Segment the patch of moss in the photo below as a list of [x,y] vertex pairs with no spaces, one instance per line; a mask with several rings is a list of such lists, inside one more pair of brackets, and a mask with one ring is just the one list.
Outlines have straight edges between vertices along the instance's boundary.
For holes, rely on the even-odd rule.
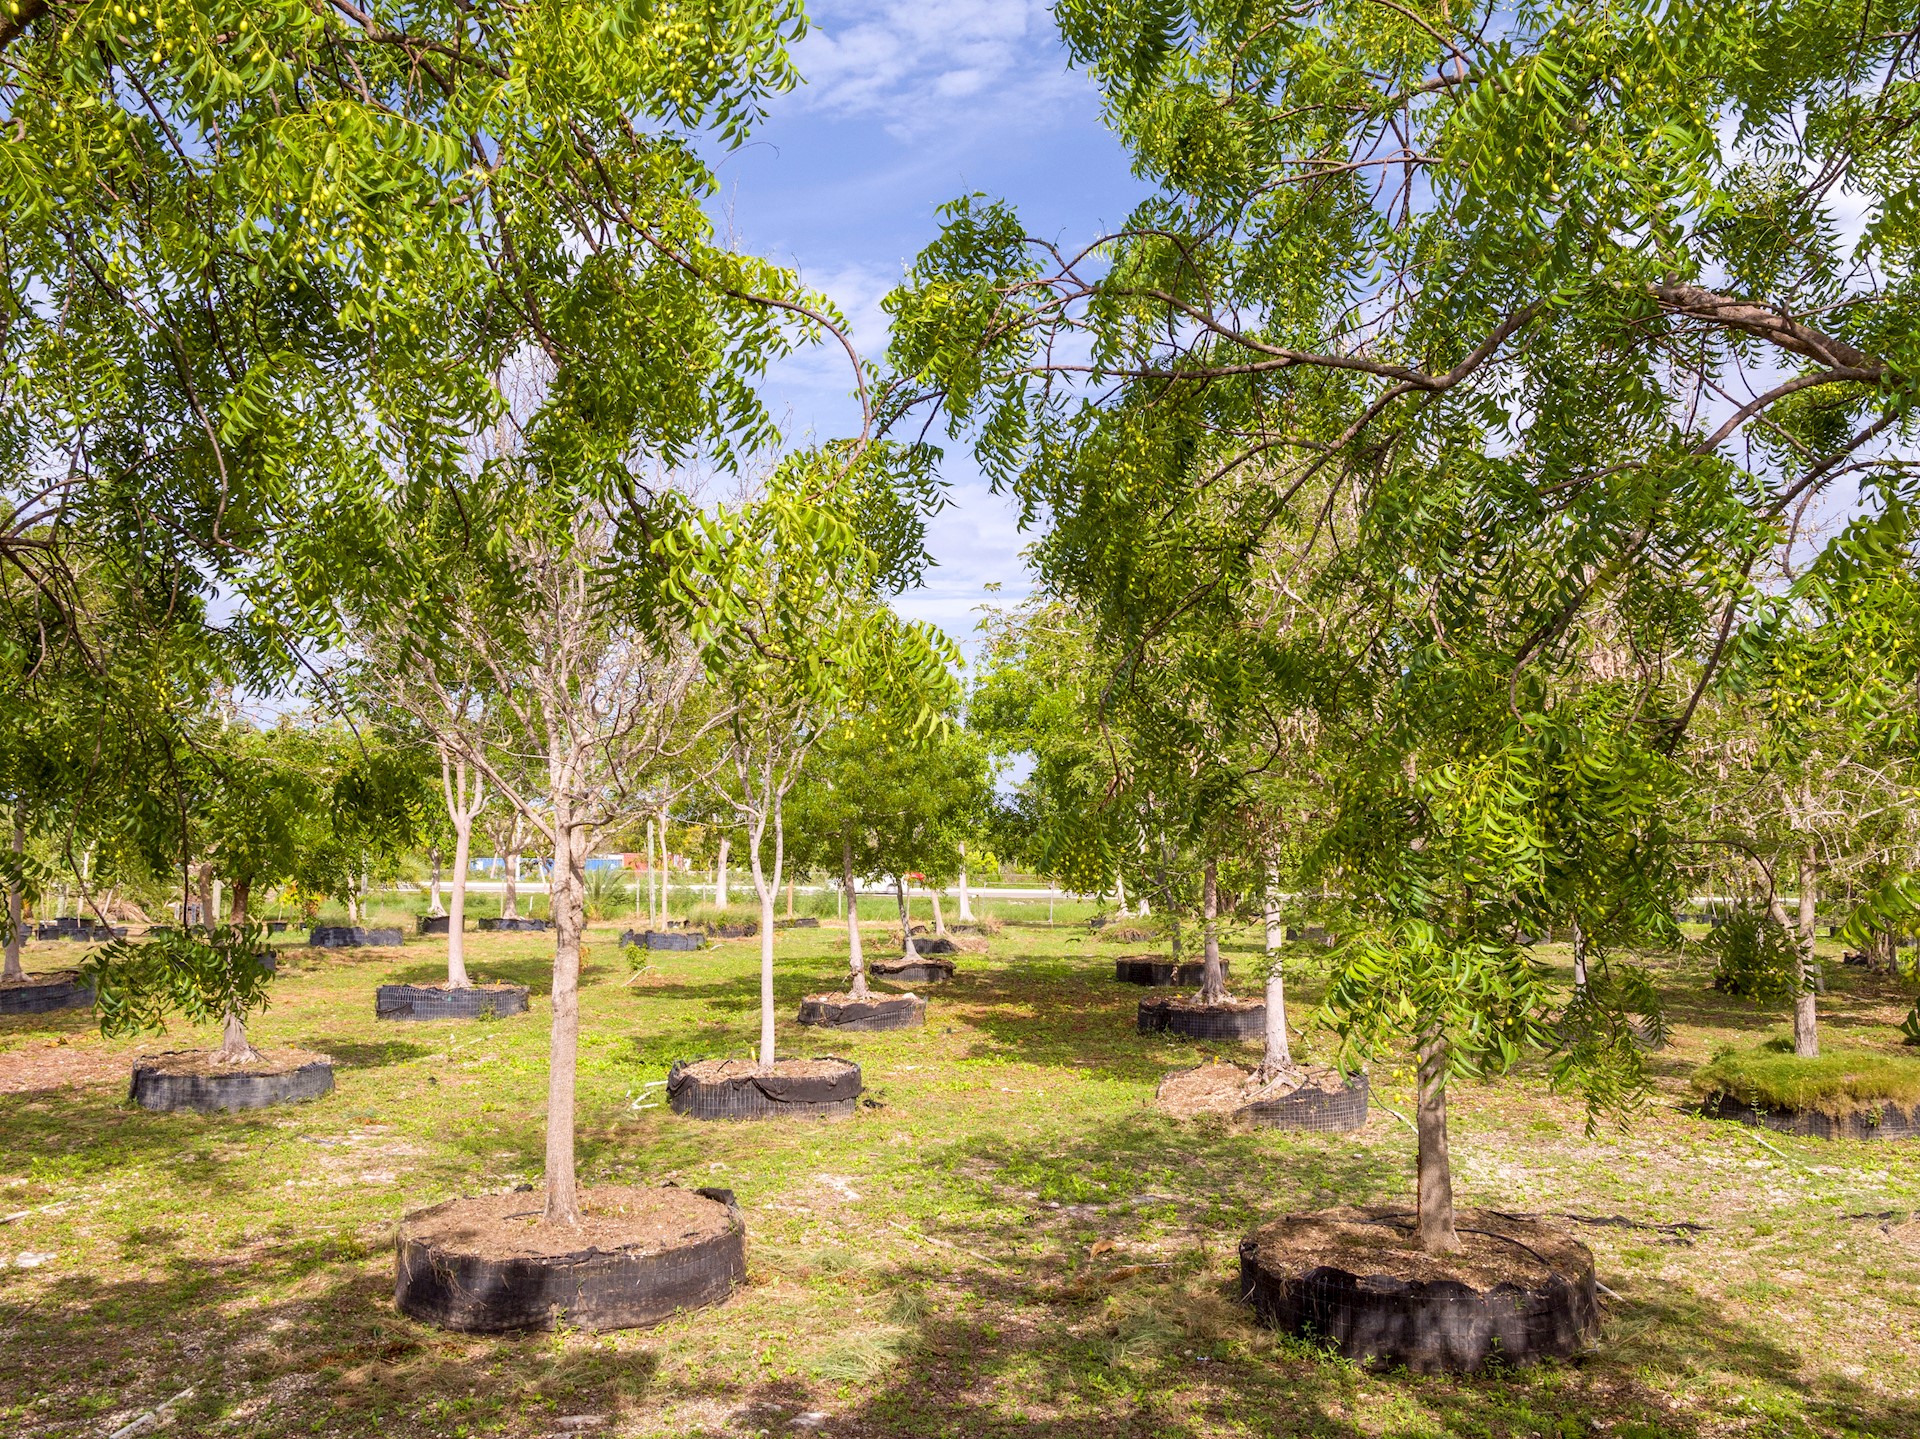
[[1876,1110],[1889,1102],[1905,1107],[1920,1103],[1920,1059],[1846,1046],[1823,1045],[1820,1057],[1809,1059],[1794,1056],[1790,1040],[1775,1039],[1755,1049],[1722,1049],[1692,1078],[1695,1090],[1709,1100],[1725,1095],[1758,1109],[1818,1112],[1836,1117]]

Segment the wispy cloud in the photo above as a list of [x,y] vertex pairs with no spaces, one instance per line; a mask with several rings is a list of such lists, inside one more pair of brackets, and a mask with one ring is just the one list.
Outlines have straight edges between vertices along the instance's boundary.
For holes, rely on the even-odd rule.
[[830,114],[878,118],[895,135],[928,131],[948,124],[957,110],[977,110],[980,98],[990,92],[996,116],[1040,108],[1084,83],[1065,70],[1047,5],[1038,0],[824,0],[810,8],[814,28],[794,54],[807,83],[797,99],[801,106]]

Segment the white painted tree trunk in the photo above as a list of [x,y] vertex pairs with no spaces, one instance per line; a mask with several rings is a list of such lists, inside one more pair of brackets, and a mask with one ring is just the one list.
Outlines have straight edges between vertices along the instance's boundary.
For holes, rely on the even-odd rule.
[[947,932],[938,890],[931,890],[931,894],[934,925],[934,932],[936,936],[945,936]]
[[431,855],[432,865],[429,917],[437,917],[446,913],[442,898],[442,857],[440,849],[436,844]]
[[727,869],[730,841],[730,836],[723,834],[720,840],[718,852],[714,896],[714,904],[718,907],[725,907],[728,903],[728,880]]
[[760,906],[760,973],[761,1003],[759,1061],[763,1067],[775,1064],[774,906],[783,860],[783,830],[777,799],[774,806],[775,852],[771,875],[766,872],[762,859],[765,819],[750,831],[750,855],[752,876]]
[[1128,917],[1130,913],[1123,874],[1116,870],[1115,880],[1116,912],[1122,917]]

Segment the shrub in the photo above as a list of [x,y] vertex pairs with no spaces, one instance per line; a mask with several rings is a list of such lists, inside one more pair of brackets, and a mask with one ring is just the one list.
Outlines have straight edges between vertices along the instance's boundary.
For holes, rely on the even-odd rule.
[[824,888],[809,893],[799,900],[797,907],[800,913],[821,918],[833,918],[839,915],[841,903],[836,891]]
[[1846,1046],[1826,1045],[1818,1058],[1807,1059],[1794,1056],[1790,1040],[1775,1039],[1753,1050],[1721,1049],[1693,1078],[1694,1089],[1706,1100],[1727,1096],[1758,1109],[1815,1111],[1836,1116],[1876,1109],[1888,1101],[1904,1106],[1920,1103],[1920,1059]]
[[584,896],[586,917],[590,920],[601,920],[631,912],[635,892],[627,882],[625,870],[603,868],[588,871],[585,876]]
[[1108,925],[1098,932],[1099,940],[1105,943],[1126,944],[1151,943],[1163,938],[1163,932],[1157,924],[1139,921],[1130,921]]

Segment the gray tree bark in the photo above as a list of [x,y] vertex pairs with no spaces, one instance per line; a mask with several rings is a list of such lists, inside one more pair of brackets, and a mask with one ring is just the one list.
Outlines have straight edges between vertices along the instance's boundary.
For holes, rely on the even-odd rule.
[[850,834],[843,829],[843,893],[846,899],[849,958],[849,994],[856,999],[866,999],[870,995],[858,923],[857,894]]
[[1455,1252],[1463,1248],[1455,1228],[1446,1112],[1447,1043],[1437,1024],[1422,1036],[1418,1051],[1417,1140],[1417,1195],[1418,1239],[1423,1250],[1432,1253]]
[[1200,998],[1203,1004],[1219,1004],[1227,997],[1224,976],[1221,969],[1217,922],[1218,908],[1217,863],[1210,857],[1205,863],[1203,874],[1203,901],[1204,939],[1202,980]]

